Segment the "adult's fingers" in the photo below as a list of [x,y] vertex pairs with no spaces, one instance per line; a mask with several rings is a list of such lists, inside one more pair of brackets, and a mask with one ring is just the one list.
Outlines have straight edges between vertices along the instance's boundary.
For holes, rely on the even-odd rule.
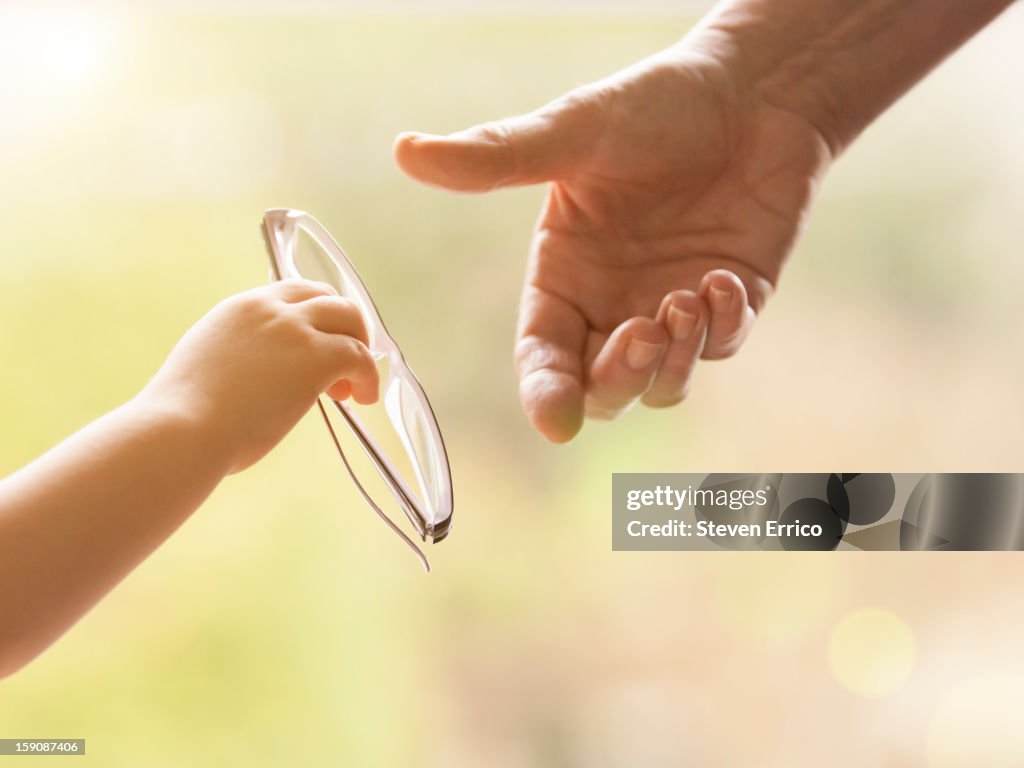
[[669,337],[663,325],[654,319],[643,317],[634,317],[621,324],[609,337],[591,364],[587,383],[586,412],[591,418],[606,419],[615,418],[626,410],[649,389],[669,346]]
[[363,316],[355,302],[349,299],[334,295],[315,297],[299,304],[297,309],[305,314],[314,328],[324,333],[352,336],[364,344],[369,345],[369,336]]
[[559,443],[569,441],[581,429],[583,418],[583,380],[582,357],[587,327],[584,318],[576,308],[562,299],[531,285],[524,287],[520,308],[520,317],[515,350],[515,360],[520,383],[519,390],[522,406],[533,426],[550,440]]
[[749,303],[746,289],[742,281],[731,271],[720,269],[708,272],[702,280],[699,293],[710,309],[710,317],[707,337],[702,356],[705,360],[720,359],[732,356],[740,347],[752,328],[755,318],[755,314]]
[[642,399],[644,404],[651,407],[667,407],[677,404],[685,398],[689,390],[693,371],[703,349],[708,326],[708,310],[704,301],[694,291],[680,290],[668,294],[662,302],[657,315],[657,321],[665,326],[670,338],[670,343],[653,382]]
[[564,97],[528,114],[482,124],[445,136],[411,132],[401,134],[396,138],[393,149],[396,162],[407,175],[419,181],[453,191],[486,192],[500,187],[531,184],[557,179],[574,167],[600,133],[601,110],[596,98],[581,96]]

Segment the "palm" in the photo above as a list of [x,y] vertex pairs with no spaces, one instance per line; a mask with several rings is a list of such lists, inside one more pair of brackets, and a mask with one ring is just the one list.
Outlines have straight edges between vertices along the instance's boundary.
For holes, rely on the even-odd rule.
[[[540,236],[526,279],[534,288],[569,301],[581,312],[592,335],[587,346],[594,351],[620,323],[634,316],[653,317],[666,293],[676,289],[696,290],[709,270],[727,269],[744,282],[753,311],[765,302],[795,241],[827,157],[827,148],[813,128],[796,116],[761,103],[727,102],[722,89],[708,86],[710,78],[696,66],[682,70],[633,74],[627,86],[590,92],[605,117],[600,134],[578,168],[564,180],[553,183],[537,229]],[[667,90],[679,96],[653,113],[643,108]]]

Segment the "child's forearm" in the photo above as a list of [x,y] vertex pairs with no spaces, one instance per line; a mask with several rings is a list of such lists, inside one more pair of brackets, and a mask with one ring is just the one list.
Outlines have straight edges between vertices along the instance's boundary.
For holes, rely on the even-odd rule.
[[229,471],[231,459],[215,429],[158,404],[134,400],[93,423],[29,465],[0,483],[0,678],[17,670],[51,644],[187,519]]

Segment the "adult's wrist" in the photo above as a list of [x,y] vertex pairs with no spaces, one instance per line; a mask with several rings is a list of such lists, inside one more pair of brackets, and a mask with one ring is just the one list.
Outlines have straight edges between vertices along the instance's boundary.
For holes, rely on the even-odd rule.
[[874,0],[865,3],[852,0],[722,0],[684,40],[684,45],[711,50],[761,101],[800,116],[820,133],[835,157],[882,112],[944,58],[1011,4],[1013,0]]
[[691,55],[695,53],[714,61],[720,69],[726,72],[738,101],[753,107],[765,105],[788,112],[806,123],[820,135],[834,158],[840,152],[852,130],[852,116],[834,107],[834,97],[838,84],[831,82],[836,72],[829,60],[829,46],[818,39],[818,34],[812,25],[792,25],[784,22],[783,17],[793,3],[781,0],[777,4],[783,11],[777,15],[769,15],[765,12],[771,0],[727,1],[720,4],[680,41],[677,47]]

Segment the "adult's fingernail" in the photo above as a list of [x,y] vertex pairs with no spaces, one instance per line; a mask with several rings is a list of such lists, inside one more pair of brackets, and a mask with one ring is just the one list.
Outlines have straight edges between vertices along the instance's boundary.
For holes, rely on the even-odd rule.
[[639,371],[648,368],[660,354],[663,348],[663,344],[647,342],[637,338],[631,338],[627,345],[626,352],[626,358],[629,365],[633,370]]
[[695,329],[698,317],[692,313],[681,309],[671,304],[667,314],[667,324],[672,336],[676,340],[684,340],[690,337]]
[[712,311],[720,313],[725,312],[730,308],[732,297],[732,292],[712,286],[709,290],[709,301]]

